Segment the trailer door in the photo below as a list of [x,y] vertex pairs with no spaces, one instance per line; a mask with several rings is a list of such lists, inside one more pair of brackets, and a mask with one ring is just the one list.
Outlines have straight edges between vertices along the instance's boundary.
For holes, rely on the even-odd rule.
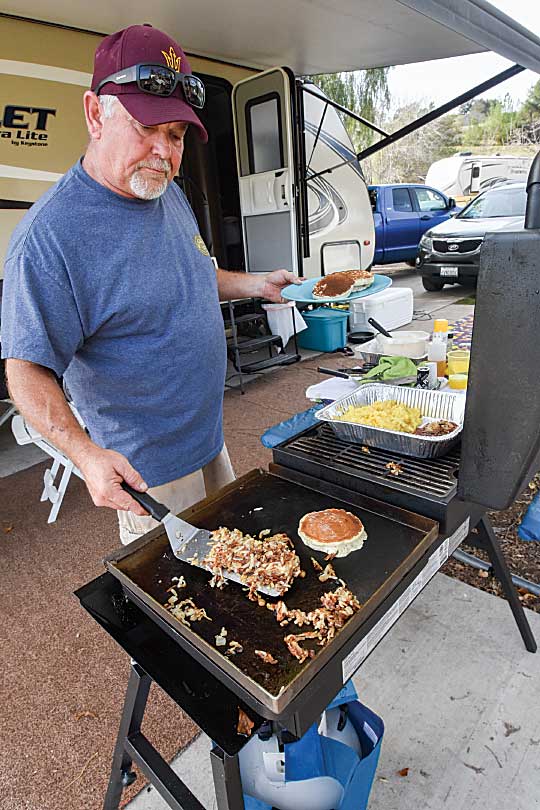
[[233,89],[233,110],[239,181],[242,228],[245,248],[246,268],[249,272],[266,272],[280,267],[298,273],[299,267],[296,201],[297,186],[296,179],[294,116],[294,77],[284,69],[274,68],[237,83]]

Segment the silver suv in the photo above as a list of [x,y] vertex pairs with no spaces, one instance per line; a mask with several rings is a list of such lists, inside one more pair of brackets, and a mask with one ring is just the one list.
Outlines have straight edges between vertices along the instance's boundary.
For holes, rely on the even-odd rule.
[[487,190],[479,195],[454,217],[428,230],[420,240],[418,256],[416,260],[416,269],[421,274],[424,288],[429,291],[439,291],[448,283],[475,283],[477,279],[481,246],[486,233],[497,231],[514,231],[523,229],[526,205],[526,185],[522,183],[510,183]]

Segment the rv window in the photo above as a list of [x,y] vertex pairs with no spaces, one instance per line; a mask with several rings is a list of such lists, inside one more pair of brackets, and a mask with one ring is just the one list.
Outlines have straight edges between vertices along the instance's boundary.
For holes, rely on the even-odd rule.
[[446,201],[442,195],[430,189],[415,188],[415,192],[417,197],[420,211],[429,211],[444,210],[448,207]]
[[250,170],[252,174],[284,168],[281,118],[280,101],[278,94],[272,93],[250,101],[246,106],[246,117]]
[[413,208],[408,188],[394,188],[392,191],[393,204],[394,210],[404,212],[412,212]]

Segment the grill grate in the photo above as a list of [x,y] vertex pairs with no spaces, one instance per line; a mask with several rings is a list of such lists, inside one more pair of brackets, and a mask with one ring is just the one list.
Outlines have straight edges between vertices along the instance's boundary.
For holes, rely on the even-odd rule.
[[[455,448],[443,457],[432,459],[421,459],[395,454],[388,451],[370,447],[369,453],[363,452],[360,445],[347,442],[337,438],[329,426],[323,425],[294,438],[279,448],[280,463],[286,463],[286,458],[292,456],[300,460],[305,459],[355,477],[368,477],[372,480],[378,480],[383,485],[411,492],[417,495],[438,499],[445,499],[456,491],[457,476],[460,460],[460,449]],[[393,476],[385,466],[390,461],[398,462],[402,470],[398,476]]]

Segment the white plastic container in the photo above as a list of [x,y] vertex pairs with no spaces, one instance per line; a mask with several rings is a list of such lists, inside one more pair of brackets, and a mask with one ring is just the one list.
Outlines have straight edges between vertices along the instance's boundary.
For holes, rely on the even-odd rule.
[[[380,346],[375,336],[373,339],[367,342],[353,346],[353,351],[356,358],[360,361],[364,361],[369,363],[378,364],[382,356],[386,354],[386,352],[381,352]],[[409,358],[417,362],[422,361],[426,359],[427,354],[425,353],[420,357],[415,357]]]
[[367,297],[350,301],[349,308],[350,315],[349,322],[349,328],[351,332],[358,331],[367,331],[376,332],[368,322],[368,318],[373,318],[388,330],[396,329],[411,322],[413,315],[413,294],[411,288],[395,288],[391,287]]
[[402,331],[395,334],[390,338],[378,333],[376,340],[381,354],[407,357],[413,359],[418,359],[426,355],[429,338],[429,333],[422,331]]

